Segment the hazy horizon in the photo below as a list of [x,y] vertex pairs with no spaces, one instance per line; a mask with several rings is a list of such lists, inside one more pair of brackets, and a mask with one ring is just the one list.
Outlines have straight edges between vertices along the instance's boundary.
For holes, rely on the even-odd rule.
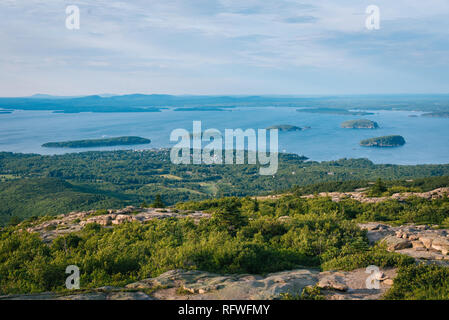
[[197,94],[194,93],[190,94],[162,93],[155,92],[151,93],[133,92],[127,93],[97,93],[73,95],[60,95],[48,93],[35,93],[30,95],[18,96],[0,96],[0,98],[55,98],[68,98],[66,99],[94,96],[98,96],[105,98],[116,96],[121,96],[144,95],[148,96],[155,95],[162,95],[182,97],[196,97],[194,96],[202,97],[250,97],[252,96],[280,98],[316,98],[339,97],[367,97],[374,96],[372,97],[405,96],[449,96],[449,93],[440,92],[432,93],[427,92],[417,93],[356,93],[316,94],[310,94],[306,93],[302,94],[272,94],[268,93],[258,94],[247,93],[237,94],[226,94],[228,93],[218,94],[213,93]]

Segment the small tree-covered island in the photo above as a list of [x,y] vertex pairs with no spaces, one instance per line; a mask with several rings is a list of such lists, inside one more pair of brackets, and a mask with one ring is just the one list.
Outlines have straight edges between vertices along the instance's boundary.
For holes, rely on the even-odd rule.
[[364,119],[358,119],[356,120],[349,120],[342,123],[341,122],[341,126],[342,128],[359,129],[375,129],[379,128],[379,127],[378,123],[370,120]]
[[398,135],[391,135],[387,136],[378,137],[367,139],[360,141],[360,145],[362,146],[369,147],[396,147],[403,146],[406,142],[404,138],[402,136]]
[[302,128],[297,126],[291,125],[274,125],[266,128],[267,130],[276,129],[280,131],[281,132],[301,131],[303,130],[310,129],[310,127],[306,127]]
[[70,141],[60,142],[49,142],[42,145],[42,147],[49,148],[79,148],[102,147],[116,146],[129,145],[136,145],[147,144],[151,143],[151,140],[145,138],[133,136],[124,136],[120,137],[109,138],[99,139],[91,139]]

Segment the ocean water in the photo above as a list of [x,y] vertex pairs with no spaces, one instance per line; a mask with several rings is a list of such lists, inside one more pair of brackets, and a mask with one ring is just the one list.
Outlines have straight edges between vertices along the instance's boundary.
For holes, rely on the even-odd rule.
[[[412,114],[420,115],[416,112],[406,111],[373,111],[373,115],[362,116],[340,115],[296,112],[296,108],[282,107],[247,107],[226,111],[180,111],[166,110],[161,112],[141,113],[87,113],[69,114],[53,113],[45,111],[15,111],[10,114],[0,114],[0,151],[27,153],[55,154],[93,150],[142,149],[167,148],[175,145],[169,141],[171,130],[179,128],[192,132],[192,121],[202,121],[202,130],[213,128],[220,130],[224,134],[224,128],[232,129],[265,128],[273,125],[286,124],[302,127],[308,126],[312,128],[304,131],[279,133],[279,150],[306,156],[312,160],[320,161],[347,158],[367,158],[376,163],[407,164],[449,163],[449,118],[408,117]],[[79,149],[55,149],[41,148],[42,144],[48,142],[123,136],[133,135],[152,139],[152,144],[141,146],[133,146]],[[407,142],[405,146],[395,148],[368,148],[359,146],[359,141],[363,139],[392,134],[403,135]],[[361,118],[369,119],[378,122],[380,128],[375,130],[365,129],[342,129],[339,124],[343,121]]]

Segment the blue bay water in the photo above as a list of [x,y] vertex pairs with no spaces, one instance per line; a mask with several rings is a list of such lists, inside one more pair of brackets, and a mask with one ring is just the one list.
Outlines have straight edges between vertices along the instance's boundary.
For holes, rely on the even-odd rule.
[[[61,114],[44,111],[15,111],[11,114],[0,114],[0,151],[27,153],[54,154],[92,150],[143,149],[164,148],[173,146],[169,139],[172,130],[182,128],[192,132],[192,121],[202,121],[202,130],[216,128],[224,134],[224,129],[250,128],[257,129],[282,124],[295,125],[301,127],[309,126],[312,128],[304,131],[279,133],[279,150],[306,156],[312,160],[323,161],[344,158],[367,158],[376,163],[411,164],[449,163],[449,118],[408,117],[415,112],[403,111],[373,111],[375,115],[352,116],[297,112],[295,108],[281,107],[267,107],[259,108],[249,107],[226,111],[181,111],[165,110],[161,112],[139,113],[95,113]],[[136,146],[78,149],[53,149],[41,148],[42,144],[48,142],[123,136],[142,136],[152,140],[151,144],[143,146]],[[407,142],[406,146],[395,148],[368,148],[359,146],[359,141],[363,139],[392,134],[403,135]],[[363,118],[377,121],[381,128],[374,130],[339,128],[342,121]]]

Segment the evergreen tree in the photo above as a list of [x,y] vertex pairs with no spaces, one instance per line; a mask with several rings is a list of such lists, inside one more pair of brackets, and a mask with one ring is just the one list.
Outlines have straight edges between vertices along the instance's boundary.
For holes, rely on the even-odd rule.
[[152,205],[153,208],[165,208],[165,205],[160,194],[157,194],[154,201]]
[[241,212],[240,208],[241,204],[238,198],[228,198],[230,199],[225,199],[223,205],[214,213],[214,217],[217,224],[231,232],[231,234],[235,234],[236,230],[240,228],[248,223],[247,219]]
[[253,207],[254,212],[258,212],[259,210],[259,204],[257,198],[254,198],[254,209]]
[[142,208],[148,208],[148,203],[147,205],[146,201],[143,201],[140,206]]
[[383,181],[379,178],[378,178],[376,182],[372,187],[370,191],[370,195],[373,196],[380,196],[385,192],[387,191],[387,188]]

